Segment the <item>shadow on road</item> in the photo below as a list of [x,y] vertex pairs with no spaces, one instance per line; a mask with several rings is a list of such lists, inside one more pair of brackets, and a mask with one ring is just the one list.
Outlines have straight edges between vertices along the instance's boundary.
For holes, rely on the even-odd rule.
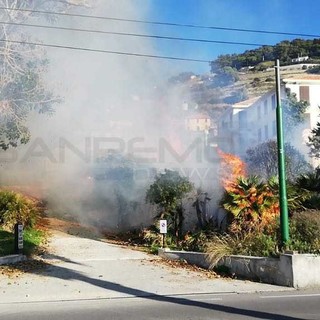
[[[79,272],[60,266],[47,264],[45,269],[43,272],[45,276],[57,278],[65,280],[77,280],[97,287],[116,292],[130,295],[134,297],[138,297],[150,300],[188,306],[209,309],[215,311],[231,314],[245,316],[253,318],[279,320],[302,320],[304,319],[261,311],[251,310],[205,302],[190,300],[186,298],[162,295],[158,295],[153,293],[129,287],[119,284],[100,279],[91,278]],[[61,260],[70,262],[70,260],[60,257]],[[31,269],[29,273],[33,272]]]
[[62,256],[50,253],[46,253],[42,255],[41,254],[41,258],[45,259],[46,260],[56,260],[60,261],[77,265],[83,265],[82,263],[74,261],[65,257],[62,257]]

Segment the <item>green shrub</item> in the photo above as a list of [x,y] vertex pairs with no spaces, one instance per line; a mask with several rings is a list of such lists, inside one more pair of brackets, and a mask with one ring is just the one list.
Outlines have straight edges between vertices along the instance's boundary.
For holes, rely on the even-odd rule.
[[25,228],[31,227],[35,224],[39,214],[37,207],[35,202],[29,199],[18,193],[12,191],[0,190],[0,225],[9,230],[13,230],[14,226],[17,222],[21,222]]
[[309,68],[307,72],[313,74],[320,74],[320,66],[316,66]]
[[257,233],[252,233],[248,235],[243,239],[241,248],[238,252],[238,254],[246,255],[251,256],[278,256],[278,245],[277,234],[271,235],[255,232]]
[[288,248],[292,250],[297,251],[300,253],[307,253],[320,254],[320,211],[312,210],[307,211],[294,214],[290,221],[290,240],[288,244]]
[[312,195],[311,193],[308,199],[307,197],[303,203],[303,206],[306,208],[311,209],[315,209],[320,210],[320,194],[317,194],[313,193]]
[[210,239],[206,247],[205,252],[208,253],[209,259],[211,266],[215,266],[218,261],[225,256],[232,255],[260,256],[278,256],[278,247],[277,232],[274,233],[274,235],[270,235],[264,234],[260,232],[248,232],[250,233],[239,235],[231,235],[227,234],[223,235],[216,235]]
[[189,251],[203,252],[204,251],[206,246],[212,235],[211,233],[203,230],[200,231],[195,233],[190,232],[185,235],[183,240],[179,243],[180,247],[184,250]]
[[[46,232],[39,230],[27,228],[23,233],[24,242],[23,249],[23,253],[29,256],[29,255],[33,254],[46,239]],[[5,231],[0,228],[0,256],[12,254],[14,253],[14,233],[12,232]]]

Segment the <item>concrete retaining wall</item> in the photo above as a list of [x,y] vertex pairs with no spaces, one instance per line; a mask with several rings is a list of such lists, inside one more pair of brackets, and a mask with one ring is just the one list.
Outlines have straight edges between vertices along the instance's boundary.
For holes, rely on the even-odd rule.
[[209,260],[208,262],[207,257],[204,253],[194,252],[182,251],[178,251],[163,249],[159,249],[158,254],[160,257],[171,260],[184,260],[186,261],[190,264],[198,266],[202,268],[209,269],[210,265]]
[[[315,255],[290,253],[280,255],[280,258],[273,258],[242,256],[230,256],[222,258],[217,265],[220,266],[226,266],[232,274],[246,279],[284,286],[300,288],[320,287],[320,256]],[[176,260],[185,260],[189,263],[208,269],[210,267],[210,263],[206,254],[202,253],[182,251],[173,251],[165,249],[159,249],[159,256],[167,259]]]
[[17,263],[18,262],[25,261],[27,259],[26,256],[17,254],[15,255],[11,255],[0,257],[0,265],[4,265]]
[[320,287],[320,255],[300,254],[294,254],[292,256],[293,282],[293,286],[297,288],[316,287]]

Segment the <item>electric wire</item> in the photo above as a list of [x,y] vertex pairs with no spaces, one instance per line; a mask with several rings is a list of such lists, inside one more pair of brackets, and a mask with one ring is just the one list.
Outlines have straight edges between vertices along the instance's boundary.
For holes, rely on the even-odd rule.
[[74,50],[101,53],[121,55],[130,56],[143,57],[160,59],[169,60],[173,60],[193,62],[206,63],[210,63],[210,61],[208,60],[188,58],[178,57],[166,56],[146,54],[135,53],[129,52],[115,51],[99,49],[80,47],[61,45],[34,42],[24,41],[10,40],[0,39],[0,42],[6,42],[10,43],[30,45],[47,47],[54,48]]
[[168,26],[181,27],[201,29],[207,29],[229,31],[241,32],[254,33],[266,34],[281,35],[293,36],[310,37],[319,38],[320,36],[316,34],[298,33],[277,31],[267,30],[249,29],[241,28],[235,28],[215,26],[209,26],[193,24],[174,23],[168,22],[152,21],[135,19],[115,18],[117,17],[99,16],[88,15],[82,14],[66,13],[50,11],[35,10],[19,8],[1,7],[0,6],[0,10],[6,10],[26,12],[49,15],[56,15],[65,16],[86,18],[93,19],[105,20],[137,23],[144,24],[161,25]]
[[8,22],[0,21],[0,24],[5,25],[9,25],[26,27],[41,28],[57,30],[72,31],[90,33],[107,34],[112,35],[127,36],[138,37],[158,39],[173,40],[179,41],[198,42],[204,43],[223,44],[233,45],[254,46],[267,46],[267,44],[253,43],[243,42],[225,41],[205,39],[190,38],[176,37],[153,35],[130,33],[119,32],[99,30],[87,29],[83,29],[67,27],[55,26],[43,25],[23,23]]

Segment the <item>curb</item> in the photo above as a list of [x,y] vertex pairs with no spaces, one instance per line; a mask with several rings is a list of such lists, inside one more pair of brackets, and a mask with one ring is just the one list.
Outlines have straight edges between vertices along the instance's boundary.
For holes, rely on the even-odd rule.
[[19,254],[15,254],[13,255],[9,255],[1,257],[0,258],[0,265],[15,264],[13,263],[21,262],[27,260],[27,257],[25,255]]

